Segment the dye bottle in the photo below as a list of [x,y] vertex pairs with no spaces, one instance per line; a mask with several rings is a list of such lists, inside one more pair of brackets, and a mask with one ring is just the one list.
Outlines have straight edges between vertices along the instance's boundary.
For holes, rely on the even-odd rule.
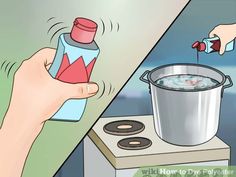
[[[96,34],[97,28],[97,24],[91,20],[83,18],[76,18],[72,29],[71,33],[67,33],[61,34],[59,38],[58,43],[56,54],[53,62],[49,70],[52,77],[63,82],[70,83],[85,83],[89,82],[91,73],[95,63],[99,54],[99,48],[94,40]],[[62,106],[52,117],[51,120],[72,121],[79,121],[84,113],[87,101],[87,99],[68,99]]]
[[[221,42],[220,44],[220,39],[218,37],[215,37],[211,38],[207,38],[203,39],[203,41],[202,42],[196,41],[192,46],[192,48],[194,48],[198,50],[200,52],[204,51],[204,52],[208,53],[217,52],[220,50]],[[226,45],[226,49],[225,50],[226,52],[234,50],[234,40],[230,42]]]

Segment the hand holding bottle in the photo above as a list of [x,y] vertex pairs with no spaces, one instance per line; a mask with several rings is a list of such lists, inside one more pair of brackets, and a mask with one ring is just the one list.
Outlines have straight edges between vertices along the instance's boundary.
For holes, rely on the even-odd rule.
[[229,24],[227,25],[219,25],[214,28],[209,34],[210,39],[211,38],[217,36],[220,38],[221,47],[220,48],[219,54],[222,55],[224,54],[226,47],[227,44],[236,38],[236,24]]
[[[42,123],[49,119],[62,105],[64,101],[70,98],[76,98],[78,99],[87,98],[95,95],[98,90],[97,84],[93,83],[85,83],[71,84],[62,82],[55,79],[51,77],[46,68],[47,66],[51,64],[55,55],[55,49],[46,48],[41,50],[32,56],[29,60],[25,60],[20,67],[16,73],[14,79],[14,83],[11,102],[9,108],[8,112],[15,112],[22,116],[21,118],[17,117],[15,119],[20,122],[25,121],[29,122]],[[28,118],[28,120],[25,119]]]
[[48,120],[62,105],[64,101],[70,98],[78,98],[76,99],[87,98],[93,96],[98,92],[98,86],[94,83],[86,83],[70,84],[59,81],[51,77],[47,70],[54,59],[55,53],[55,49],[45,48],[36,53],[29,59],[24,61],[15,74],[14,78],[13,89],[10,104],[2,125],[0,128],[0,172],[1,172],[0,176],[9,177],[20,177],[21,175],[24,164],[30,149],[33,143],[41,131],[46,120]]
[[[92,71],[100,51],[98,46],[94,40],[98,26],[96,22],[86,18],[79,17],[74,20],[72,29],[70,33],[64,33],[59,36],[58,45],[56,55],[54,60],[49,70],[52,77],[60,81],[68,83],[85,83],[89,82]],[[82,117],[86,107],[87,103],[87,99],[71,99],[66,101],[60,109],[53,116],[50,120],[71,121],[75,122],[79,121]],[[76,109],[79,107],[81,109]]]

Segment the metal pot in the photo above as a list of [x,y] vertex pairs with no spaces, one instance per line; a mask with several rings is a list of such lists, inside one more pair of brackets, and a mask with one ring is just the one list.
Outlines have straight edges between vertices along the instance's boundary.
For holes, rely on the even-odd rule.
[[[218,70],[208,66],[195,64],[171,64],[158,67],[150,71],[145,71],[140,78],[140,80],[150,85],[150,87],[152,102],[154,117],[155,128],[158,135],[163,140],[176,145],[190,146],[204,143],[214,137],[217,132],[218,128],[220,112],[221,100],[225,88],[231,87],[233,84],[230,76],[224,74]],[[219,82],[216,86],[202,90],[187,90],[180,90],[164,88],[154,82],[161,78],[172,75],[178,75],[180,74],[189,74],[205,76],[214,79]],[[229,84],[224,84],[228,78]],[[144,78],[147,74],[147,79]]]

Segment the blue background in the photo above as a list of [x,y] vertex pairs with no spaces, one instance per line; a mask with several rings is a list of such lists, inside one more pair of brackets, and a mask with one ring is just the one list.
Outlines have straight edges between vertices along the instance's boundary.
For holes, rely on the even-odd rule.
[[[201,40],[209,35],[208,34],[216,25],[221,24],[236,23],[236,0],[192,0],[188,6],[179,17],[162,39],[135,73],[120,93],[105,112],[103,116],[139,115],[152,114],[151,101],[150,95],[148,93],[148,85],[143,83],[139,80],[139,76],[146,70],[150,70],[160,65],[172,63],[196,63],[196,51],[191,49],[192,43],[197,40]],[[221,56],[217,53],[208,54],[202,53],[200,55],[200,63],[214,67],[231,76],[234,82],[234,86],[226,90],[222,101],[220,121],[219,130],[217,136],[221,138],[226,143],[231,146],[231,165],[236,165],[236,101],[236,50],[228,52]],[[83,177],[83,143],[80,144],[58,172],[56,176],[61,177],[67,176],[74,177]]]

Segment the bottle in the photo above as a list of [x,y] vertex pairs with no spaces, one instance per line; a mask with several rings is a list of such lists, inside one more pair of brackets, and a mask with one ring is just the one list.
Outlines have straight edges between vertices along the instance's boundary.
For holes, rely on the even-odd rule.
[[[193,43],[192,48],[196,48],[197,50],[197,51],[201,52],[203,51],[207,53],[209,53],[216,52],[220,50],[220,39],[218,37],[215,37],[211,38],[207,38],[203,39],[203,41],[202,42],[196,41],[197,42]],[[230,42],[226,45],[226,47],[225,51],[230,51],[234,50],[234,40]]]
[[[63,82],[72,83],[85,83],[89,82],[91,73],[95,63],[99,54],[99,48],[94,40],[96,33],[97,29],[97,25],[94,21],[80,17],[75,19],[73,27],[70,33],[64,33],[59,36],[58,44],[56,54],[53,62],[49,70],[50,75],[54,78]],[[88,99],[68,99],[62,106],[52,117],[51,120],[72,121],[79,121],[83,115],[86,105]]]

